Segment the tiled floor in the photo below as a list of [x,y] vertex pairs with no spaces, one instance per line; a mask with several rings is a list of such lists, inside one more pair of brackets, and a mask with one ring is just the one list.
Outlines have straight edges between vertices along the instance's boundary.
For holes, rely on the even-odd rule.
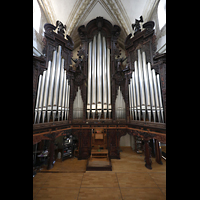
[[[137,154],[128,148],[124,148],[121,154],[121,160],[112,160],[113,164],[113,171],[103,172],[98,172],[88,171],[84,173],[80,172],[76,173],[37,173],[33,180],[33,200],[41,199],[39,200],[48,199],[64,200],[79,199],[96,200],[100,199],[104,200],[121,199],[127,200],[125,199],[157,200],[166,199],[166,161],[162,160],[164,165],[159,165],[152,157],[152,170],[146,169],[144,165],[144,155]],[[65,163],[70,162],[66,160]],[[77,170],[80,170],[79,166]]]

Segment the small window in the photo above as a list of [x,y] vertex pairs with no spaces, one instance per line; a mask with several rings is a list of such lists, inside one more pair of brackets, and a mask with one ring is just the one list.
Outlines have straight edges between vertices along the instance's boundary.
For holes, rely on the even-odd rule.
[[162,29],[162,28],[166,23],[166,0],[160,0],[159,4],[158,5],[158,16],[159,28]]

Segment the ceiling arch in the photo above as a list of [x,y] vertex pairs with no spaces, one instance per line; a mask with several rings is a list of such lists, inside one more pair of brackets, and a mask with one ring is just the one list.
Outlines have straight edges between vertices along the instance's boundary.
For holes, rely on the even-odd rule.
[[121,33],[118,41],[123,47],[125,39],[128,34],[133,33],[132,29],[131,24],[135,22],[135,19],[139,19],[140,15],[143,15],[144,22],[146,22],[150,16],[152,12],[151,11],[159,0],[124,0],[38,0],[44,12],[49,23],[55,24],[57,20],[60,20],[63,24],[67,26],[67,31],[66,29],[67,34],[71,36],[73,40],[76,48],[80,44],[80,40],[78,34],[78,27],[82,25],[86,25],[91,20],[101,16],[109,21],[114,25],[117,25],[121,27]]

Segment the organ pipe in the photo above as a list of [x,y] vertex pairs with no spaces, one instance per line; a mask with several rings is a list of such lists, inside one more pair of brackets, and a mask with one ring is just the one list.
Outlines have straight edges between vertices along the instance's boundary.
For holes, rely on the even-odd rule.
[[101,117],[102,111],[103,113],[103,118],[106,119],[108,113],[109,120],[111,117],[111,95],[110,74],[110,49],[106,47],[108,46],[106,44],[106,40],[104,36],[102,36],[101,32],[98,32],[98,34],[93,36],[93,40],[89,43],[88,50],[88,73],[87,104],[87,117],[89,120],[91,112],[93,120],[95,117],[96,112],[99,120]]
[[103,107],[104,119],[106,119],[107,111],[107,71],[106,73],[107,68],[106,63],[107,65],[106,60],[106,44],[105,37],[103,37]]
[[56,68],[55,80],[54,87],[54,91],[53,106],[53,121],[55,120],[57,109],[58,98],[59,84],[60,73],[61,57],[61,46],[59,46],[58,49],[57,57]]
[[162,99],[161,92],[160,81],[159,74],[157,74],[157,83],[158,89],[159,99],[161,114],[162,122],[164,122],[163,110]]
[[35,109],[35,118],[34,123],[36,123],[37,119],[37,112],[38,114],[37,110],[38,112],[38,107],[39,101],[40,91],[41,85],[42,75],[39,76],[38,86],[37,95]]
[[99,31],[97,41],[97,108],[98,118],[100,119],[101,114],[102,110],[102,47],[101,34]]
[[87,116],[89,120],[90,116],[91,102],[91,72],[92,68],[91,70],[92,66],[91,67],[92,63],[91,60],[92,62],[92,40],[89,44],[88,55],[88,85],[87,83],[88,89],[87,104]]
[[54,51],[53,56],[52,66],[51,71],[50,83],[49,88],[48,103],[47,110],[47,120],[49,123],[52,107],[52,100],[53,96],[54,80],[55,73],[56,57],[57,51]]
[[149,80],[150,92],[151,96],[150,94],[151,98],[151,104],[153,116],[154,122],[156,121],[156,117],[155,102],[154,93],[153,78],[150,64],[148,61],[148,68]]
[[[136,95],[135,80],[135,72],[133,72],[132,75],[132,94],[133,98],[132,99],[132,103],[134,111],[135,119],[137,119],[137,108],[136,99]],[[134,120],[134,117],[133,118]]]
[[139,119],[140,120],[141,120],[140,105],[140,97],[139,82],[138,69],[137,65],[137,61],[134,62],[135,70],[135,80],[136,90],[137,104],[137,112]]
[[146,112],[145,108],[146,106],[145,101],[144,90],[144,86],[143,73],[142,60],[141,56],[140,49],[138,49],[138,63],[139,79],[140,88],[141,100],[141,105],[142,115],[144,116],[142,116],[145,121],[146,116]]
[[158,96],[157,82],[156,78],[155,71],[156,70],[152,69],[153,81],[155,93],[155,99],[156,101],[155,102],[158,119],[159,123],[160,121],[160,108]]
[[46,69],[43,73],[42,81],[41,82],[40,96],[39,100],[40,98],[39,102],[38,111],[38,124],[40,121],[40,119],[42,111],[43,96],[45,83],[46,73]]
[[48,64],[48,68],[46,74],[45,88],[44,95],[43,106],[42,117],[42,121],[44,124],[45,116],[46,116],[47,104],[48,93],[49,85],[50,74],[51,68],[51,61],[49,61]]
[[64,70],[64,75],[63,80],[64,78],[64,83],[62,84],[64,84],[63,88],[62,101],[62,111],[61,120],[63,121],[65,110],[65,105],[66,97],[65,99],[66,95],[66,70]]
[[109,119],[111,119],[111,113],[112,109],[111,102],[111,87],[110,72],[110,50],[111,49],[107,48],[107,81],[108,95],[108,109]]
[[142,52],[143,67],[144,75],[145,92],[146,96],[145,94],[146,98],[146,105],[148,116],[150,122],[151,120],[151,111],[150,100],[149,85],[148,74],[146,60],[145,52]]
[[[146,64],[146,59],[145,52],[144,53],[143,51],[141,55],[140,49],[138,49],[138,62],[136,60],[134,63],[135,71],[132,72],[132,79],[130,79],[129,92],[129,101],[130,115],[130,119],[137,120],[141,120],[140,114],[140,110],[142,110],[142,115],[143,121],[146,121],[146,111],[148,114],[147,118],[151,123],[151,114],[153,114],[153,121],[156,122],[156,121],[164,123],[164,117],[162,101],[162,96],[161,91],[159,74],[158,73],[156,76],[155,69],[151,70],[151,66],[149,62],[147,63]],[[132,109],[134,109],[134,113],[133,115]],[[136,112],[138,114],[138,118],[136,114]],[[157,113],[157,117],[156,119],[156,115]]]
[[95,118],[96,106],[96,36],[94,36],[93,41],[92,56],[92,115],[93,119]]
[[[35,108],[35,118],[34,123],[38,122],[39,124],[42,115],[42,123],[44,123],[46,114],[47,116],[47,122],[51,121],[50,120],[51,114],[52,113],[53,120],[54,122],[57,116],[59,121],[61,116],[61,120],[63,120],[65,114],[65,120],[68,119],[69,105],[70,86],[68,86],[68,79],[66,80],[66,70],[64,70],[64,60],[61,56],[61,50],[62,50],[61,46],[58,46],[58,52],[55,50],[53,53],[53,57],[52,61],[48,61],[48,68],[43,73],[43,75],[40,75],[39,78],[37,93],[37,96]],[[67,86],[66,88],[66,83],[67,81]],[[66,91],[67,88],[67,92]]]
[[63,88],[63,84],[64,80],[63,82],[64,78],[63,80],[64,76],[64,59],[62,59],[61,68],[60,76],[59,91],[58,106],[58,121],[60,121],[60,116],[62,108],[62,98]]
[[[134,119],[133,108],[133,98],[129,99],[132,101],[130,103],[131,107],[131,115]],[[132,84],[130,84],[130,96],[133,97],[133,93]],[[130,83],[132,83],[132,79],[130,79]]]

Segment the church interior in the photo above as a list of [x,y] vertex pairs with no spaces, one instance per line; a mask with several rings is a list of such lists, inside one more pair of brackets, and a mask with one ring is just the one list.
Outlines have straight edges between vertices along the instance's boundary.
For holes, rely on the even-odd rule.
[[166,0],[39,0],[33,0],[33,135],[33,199],[133,199],[166,199]]

